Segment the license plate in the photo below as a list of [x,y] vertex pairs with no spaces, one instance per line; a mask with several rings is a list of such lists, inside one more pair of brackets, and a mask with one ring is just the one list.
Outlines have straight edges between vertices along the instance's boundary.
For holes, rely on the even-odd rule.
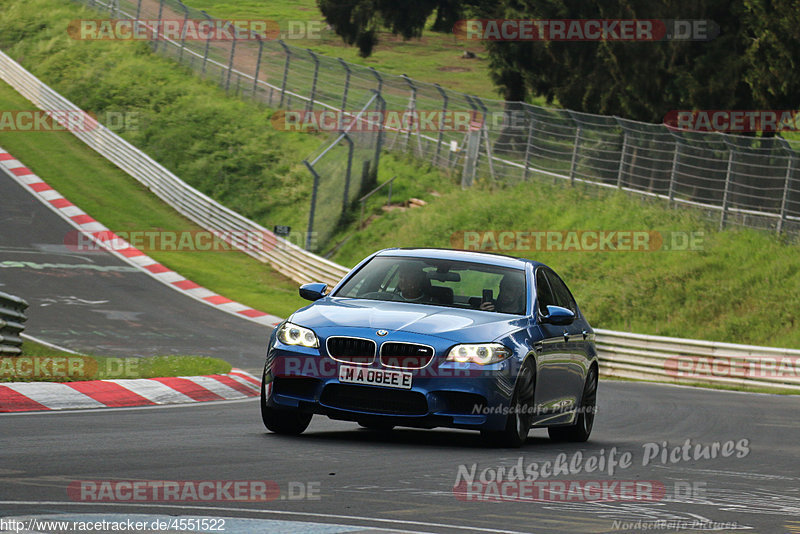
[[339,370],[339,381],[345,383],[363,384],[404,389],[410,389],[412,386],[412,373],[399,371],[358,367],[342,365]]

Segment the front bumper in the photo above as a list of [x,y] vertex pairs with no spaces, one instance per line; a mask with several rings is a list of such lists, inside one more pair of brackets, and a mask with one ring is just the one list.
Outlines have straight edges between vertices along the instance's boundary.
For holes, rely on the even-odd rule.
[[[502,408],[510,406],[517,366],[514,358],[490,365],[465,364],[445,361],[446,352],[456,343],[427,336],[413,335],[407,341],[434,346],[435,355],[431,363],[421,369],[393,369],[412,373],[411,389],[407,389],[361,384],[342,383],[339,379],[339,368],[344,365],[355,366],[350,363],[337,361],[328,356],[324,345],[318,349],[284,345],[274,339],[268,351],[264,380],[269,386],[267,404],[275,408],[296,409],[307,413],[322,414],[334,419],[372,423],[381,422],[396,425],[428,428],[447,427],[481,430],[502,430],[505,426],[507,417]],[[378,358],[371,364],[357,366],[369,369],[386,370]]]

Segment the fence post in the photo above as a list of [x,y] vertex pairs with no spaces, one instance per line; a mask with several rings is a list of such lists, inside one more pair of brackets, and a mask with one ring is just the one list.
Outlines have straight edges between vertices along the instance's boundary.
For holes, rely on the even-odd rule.
[[344,113],[346,109],[351,75],[351,70],[348,64],[341,58],[337,58],[339,62],[342,66],[345,71],[345,79],[340,109],[341,113],[339,114],[338,125],[339,129],[341,129],[343,125],[342,122]]
[[477,97],[473,97],[481,108],[483,112],[481,131],[484,138],[485,149],[487,154],[487,159],[491,176],[493,180],[497,179],[494,168],[493,155],[491,147],[491,143],[489,137],[489,131],[487,123],[489,116],[488,108],[483,104],[482,100]]
[[382,94],[383,79],[382,78],[377,70],[373,67],[369,67],[369,69],[378,82],[378,86],[377,90],[378,94]]
[[532,137],[536,120],[535,116],[531,113],[525,111],[525,115],[529,117],[529,125],[528,132],[526,140],[526,147],[524,159],[523,163],[524,165],[523,176],[523,180],[527,181],[529,177],[529,161],[532,141]]
[[257,61],[254,76],[253,86],[252,90],[253,94],[253,100],[257,99],[258,81],[262,59],[263,49],[264,44],[260,36],[256,34],[259,50],[258,49]]
[[225,87],[226,93],[227,93],[229,89],[231,76],[233,68],[235,52],[237,39],[236,39],[235,34],[231,42],[231,51],[229,59],[228,69]]
[[137,5],[136,16],[137,22],[140,17],[142,1],[144,0],[138,0]]
[[[410,97],[406,109],[411,110],[412,114],[416,111],[416,88],[412,82],[406,74],[401,74],[401,76],[408,86],[410,90]],[[410,139],[411,133],[411,128],[413,125],[413,121],[403,136],[404,138],[403,150],[407,151],[408,147],[408,143]],[[403,125],[401,123],[401,131]],[[412,121],[414,120],[412,115]]]
[[[371,173],[374,177],[374,181],[377,182],[377,176],[380,158],[380,153],[382,149],[383,139],[383,120],[381,120],[378,127],[377,136],[375,142],[375,151],[373,160],[374,162]],[[376,99],[379,109],[380,117],[384,117],[385,113],[385,100],[379,91],[376,91]]]
[[435,165],[438,161],[439,156],[443,139],[444,127],[444,119],[447,112],[448,102],[448,97],[446,93],[438,83],[433,83],[434,86],[442,97],[443,102],[442,113],[439,120],[439,130],[437,138],[437,145],[433,162]]
[[724,229],[726,223],[728,207],[728,201],[730,186],[734,152],[733,148],[729,146],[729,153],[723,197],[722,204],[722,210],[719,228],[720,231]]
[[[477,130],[473,129],[473,120],[470,120],[467,134],[466,151],[461,183],[462,188],[471,187],[476,173],[479,154],[481,129]],[[478,114],[477,109],[472,99],[469,95],[464,95],[467,102],[472,109],[472,118]]]
[[154,35],[154,43],[153,50],[154,52],[158,50],[159,40],[158,42],[159,36],[160,22],[162,19],[164,0],[159,0],[159,9],[157,19],[158,23],[156,27]]
[[[210,48],[210,43],[212,35],[209,33],[209,38],[206,40],[203,59],[202,72],[204,76],[206,72],[206,67],[208,59]],[[201,11],[202,15],[205,17],[207,21],[211,21],[211,17],[204,11]]]
[[668,194],[668,205],[673,205],[674,200],[675,186],[677,174],[678,165],[680,164],[680,152],[681,144],[680,139],[676,138],[675,141],[675,147],[670,175],[669,189]]
[[184,18],[182,27],[181,32],[181,41],[180,46],[179,57],[178,61],[182,62],[183,53],[185,48],[185,45],[189,12],[188,7],[179,1],[179,5],[184,11]]
[[291,56],[291,52],[287,45],[282,40],[278,40],[278,42],[283,49],[285,54],[285,61],[284,68],[283,77],[281,85],[281,95],[279,105],[279,107],[283,107],[285,98],[287,82]]
[[787,140],[781,139],[784,148],[789,153],[782,198],[781,202],[780,215],[777,225],[777,233],[780,234],[783,230],[786,219],[787,206],[790,187],[790,183],[794,166],[794,152],[786,141]]
[[316,88],[318,79],[319,67],[319,58],[308,48],[307,51],[313,60],[315,65],[310,94],[310,98],[307,104],[306,109],[307,112],[313,112],[314,101],[316,93]]
[[308,224],[305,246],[305,250],[310,250],[313,231],[314,219],[317,196],[320,177],[311,164],[306,160],[302,160],[312,174],[314,178]]
[[350,187],[352,163],[354,150],[354,142],[347,133],[343,133],[343,137],[347,142],[349,146],[348,149],[348,158],[347,162],[342,207],[342,214],[346,213],[349,202],[349,191]]
[[[570,185],[574,185],[574,179],[577,163],[579,152],[579,146],[582,127],[578,124],[576,132],[571,160],[569,179],[570,177]],[[555,184],[555,177],[554,182]]]

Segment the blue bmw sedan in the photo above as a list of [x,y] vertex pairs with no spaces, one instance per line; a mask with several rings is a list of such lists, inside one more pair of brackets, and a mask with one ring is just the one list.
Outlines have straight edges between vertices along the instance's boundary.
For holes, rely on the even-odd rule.
[[299,294],[313,303],[300,309],[275,329],[270,338],[262,384],[261,412],[266,429],[280,434],[301,434],[315,413],[384,431],[399,426],[430,428],[445,427],[479,430],[491,444],[518,448],[524,442],[531,427],[547,427],[551,439],[580,442],[588,440],[595,417],[598,368],[594,334],[564,282],[553,270],[538,262],[494,254],[438,249],[386,249],[368,256],[330,291],[322,282],[303,285]]

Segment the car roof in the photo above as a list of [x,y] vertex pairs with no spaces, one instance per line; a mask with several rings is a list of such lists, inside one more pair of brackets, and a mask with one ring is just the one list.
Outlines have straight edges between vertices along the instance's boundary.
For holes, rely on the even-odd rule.
[[441,259],[459,261],[464,261],[520,269],[524,269],[526,264],[530,264],[534,266],[543,265],[539,262],[531,260],[493,253],[460,250],[439,248],[389,248],[377,252],[375,256],[386,256],[407,257],[431,259]]

